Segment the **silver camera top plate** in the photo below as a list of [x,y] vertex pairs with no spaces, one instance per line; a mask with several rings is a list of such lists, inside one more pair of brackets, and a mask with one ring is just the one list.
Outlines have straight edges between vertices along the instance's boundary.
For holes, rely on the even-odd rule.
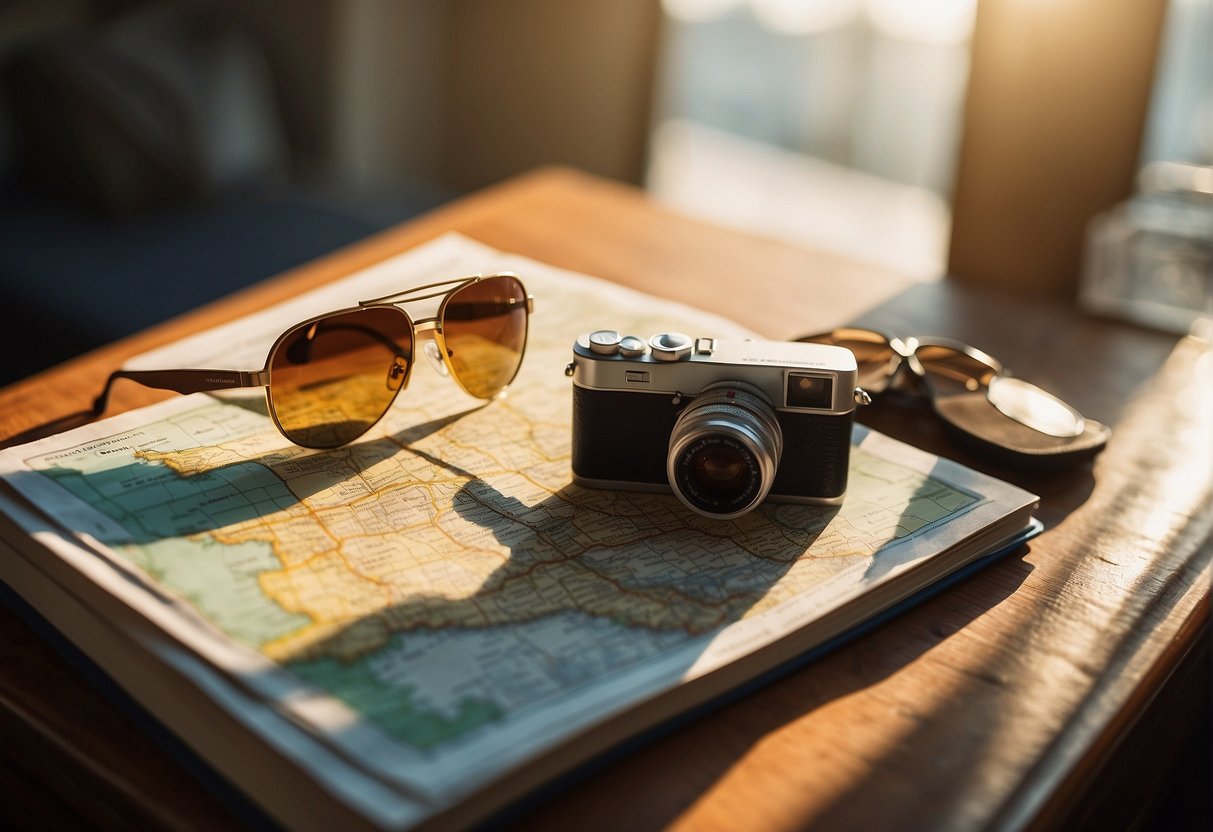
[[[590,339],[599,333],[584,333],[574,344],[573,381],[579,386],[592,389],[694,395],[710,385],[731,381],[745,383],[759,389],[776,408],[845,414],[855,408],[854,391],[857,385],[857,367],[853,353],[842,347],[809,343],[703,337],[691,338],[680,333],[660,333],[647,340],[650,349],[603,352],[602,345]],[[812,388],[815,379],[832,379],[830,401],[787,401],[799,387]]]

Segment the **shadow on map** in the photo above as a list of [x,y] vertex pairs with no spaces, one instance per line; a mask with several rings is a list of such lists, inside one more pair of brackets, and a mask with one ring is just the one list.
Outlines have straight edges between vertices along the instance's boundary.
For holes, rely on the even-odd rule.
[[[353,623],[307,652],[315,655],[358,657],[368,644],[381,645],[390,635],[423,629],[508,627],[566,614],[589,616],[621,627],[694,636],[711,633],[739,619],[768,593],[812,544],[836,514],[838,509],[782,506],[778,523],[773,508],[762,509],[734,522],[712,521],[690,512],[672,496],[598,491],[569,485],[536,505],[527,505],[470,476],[453,497],[452,532],[469,538],[470,559],[464,562],[454,553],[448,567],[460,575],[472,572],[496,543],[508,548],[508,556],[471,591],[456,596],[419,594]],[[491,533],[492,542],[476,540],[467,523]],[[605,658],[598,670],[610,669],[610,660]]]
[[[454,597],[419,594],[347,625],[297,656],[294,667],[407,743],[413,738],[394,728],[405,709],[411,722],[428,706],[427,727],[432,732],[463,736],[501,715],[481,708],[479,723],[455,724],[498,696],[518,707],[536,705],[542,698],[518,702],[522,676],[546,673],[566,692],[604,681],[608,676],[637,670],[664,650],[667,660],[660,669],[672,685],[694,663],[714,635],[760,605],[839,513],[838,509],[768,504],[736,521],[712,521],[688,511],[673,496],[597,490],[571,485],[531,506],[436,458],[427,460],[467,479],[450,504],[461,521],[491,534],[491,541],[508,549],[508,557],[470,592]],[[820,678],[810,668],[790,674],[798,701],[789,705],[786,692],[751,691],[740,715],[728,716],[727,741],[707,753],[675,734],[659,742],[643,764],[660,758],[651,775],[659,781],[669,765],[686,772],[677,781],[692,792],[671,803],[670,821],[771,730],[893,673],[957,631],[982,610],[962,610],[945,609],[936,619],[912,610],[911,627],[927,637],[908,641],[895,653],[883,652],[864,639],[844,654],[820,658],[831,665]],[[449,648],[405,666],[416,677],[439,667],[441,677],[475,667],[467,676],[498,685],[491,689],[464,687],[465,701],[438,706],[410,691],[406,698],[366,697],[368,659],[381,647],[407,645],[448,631],[494,631],[494,654]],[[598,785],[603,777],[634,778],[635,769],[612,767],[602,756],[543,792],[549,798],[593,770]],[[997,590],[981,597],[997,599],[1012,593],[1032,567],[1011,555],[1010,566],[996,575]],[[544,631],[552,641],[537,643],[535,622],[562,619],[564,628]],[[668,723],[644,739],[646,744],[673,730]],[[630,652],[620,646],[629,639],[641,646]],[[636,820],[653,817],[651,804]],[[492,546],[488,538],[470,545]],[[462,569],[456,556],[450,568]],[[867,577],[879,576],[869,565]],[[900,522],[910,523],[909,509]]]
[[[483,704],[527,672],[551,676],[548,692],[591,684],[609,674],[627,672],[660,655],[678,656],[663,668],[675,678],[693,663],[715,634],[763,603],[840,512],[837,508],[767,504],[735,521],[713,521],[691,512],[672,496],[588,489],[570,484],[533,506],[418,448],[415,444],[465,415],[460,414],[416,426],[389,437],[322,453],[292,449],[185,473],[163,463],[143,462],[93,474],[61,470],[51,475],[126,529],[130,542],[146,543],[172,536],[203,533],[296,507],[319,491],[354,487],[373,474],[375,466],[405,450],[457,482],[448,508],[434,521],[468,552],[444,551],[426,572],[447,591],[413,595],[352,621],[282,661],[355,707],[388,733],[428,749],[502,716]],[[771,696],[760,691],[729,743],[696,761],[697,775],[680,781],[706,790],[751,744],[779,725],[888,675],[958,629],[981,610],[965,610],[933,623],[916,611],[900,619],[932,636],[887,656],[854,646],[845,660],[828,656],[831,668],[818,682],[811,669],[794,675],[794,687],[805,695],[790,710],[780,695],[769,716],[755,722],[753,703]],[[424,699],[375,683],[366,660],[394,640],[488,631],[518,649],[499,651],[496,668],[485,676],[502,687],[469,694],[469,707],[440,712]],[[1010,557],[1013,566],[998,573],[1006,587],[985,597],[1009,595],[1032,567]],[[449,674],[482,657],[464,652],[431,650]],[[561,625],[583,633],[576,650],[560,650]],[[484,576],[484,553],[499,551],[501,562]],[[908,508],[896,522],[912,529],[918,521]],[[866,563],[866,577],[878,577],[884,560]],[[536,630],[543,622],[562,622],[555,629]]]
[[[322,490],[339,506],[375,492],[373,468],[405,451],[462,482],[452,497],[449,537],[457,543],[470,527],[485,530],[492,541],[469,541],[470,559],[461,560],[456,549],[447,564],[434,566],[434,576],[457,571],[444,593],[418,594],[353,622],[297,658],[317,655],[355,657],[395,634],[423,629],[504,627],[571,613],[649,632],[706,635],[737,621],[766,597],[838,514],[839,508],[769,503],[733,521],[715,521],[691,512],[671,495],[589,489],[570,484],[536,505],[527,505],[462,469],[414,446],[472,411],[466,411],[409,428],[390,436],[319,453],[291,447],[253,458],[205,466],[208,459],[221,459],[221,449],[204,449],[208,456],[160,454],[139,462],[92,473],[63,468],[45,472],[110,519],[120,533],[101,537],[105,542],[143,544],[215,531],[279,513],[314,521],[316,512],[291,512]],[[466,577],[483,571],[484,551],[501,546],[509,551],[498,567],[477,584]],[[867,563],[865,578],[878,578],[888,562],[880,558]]]
[[[467,555],[454,548],[442,561],[427,565],[427,572],[446,593],[418,593],[356,620],[305,648],[288,660],[301,673],[350,703],[386,730],[412,743],[412,738],[392,728],[403,710],[398,699],[368,698],[365,660],[383,648],[431,638],[448,638],[451,632],[492,631],[497,659],[484,675],[499,682],[499,689],[479,691],[478,705],[500,695],[517,707],[542,699],[517,700],[516,692],[526,685],[543,690],[535,675],[550,676],[547,692],[576,689],[612,674],[633,671],[661,655],[666,682],[674,684],[722,630],[765,602],[787,600],[770,594],[838,515],[839,508],[768,504],[734,521],[714,521],[689,511],[671,495],[589,489],[571,484],[531,506],[457,467],[412,448],[433,465],[466,479],[450,501],[455,515],[444,529],[452,540],[467,542]],[[483,659],[484,655],[450,648],[441,658],[443,676]],[[864,569],[867,579],[878,577],[880,568],[852,551],[841,550],[842,568]],[[483,569],[484,555],[499,545],[509,553],[486,577],[468,580]],[[417,666],[416,674],[434,670],[432,656]],[[453,719],[447,714],[431,713],[432,720]],[[898,522],[917,522],[906,513]]]

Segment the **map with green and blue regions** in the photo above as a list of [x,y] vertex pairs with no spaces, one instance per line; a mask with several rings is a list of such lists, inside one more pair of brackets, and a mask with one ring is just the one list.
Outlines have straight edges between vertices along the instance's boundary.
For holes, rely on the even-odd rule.
[[107,518],[100,540],[231,638],[334,696],[399,742],[428,755],[572,695],[657,657],[705,645],[725,627],[766,612],[853,569],[861,576],[881,549],[968,508],[979,498],[858,448],[852,453],[849,496],[840,510],[769,503],[735,521],[712,521],[688,511],[672,496],[586,489],[569,484],[568,398],[552,394],[505,399],[416,433],[402,427],[422,420],[404,407],[379,435],[324,454],[285,446],[258,409],[210,400],[131,432],[25,461]]

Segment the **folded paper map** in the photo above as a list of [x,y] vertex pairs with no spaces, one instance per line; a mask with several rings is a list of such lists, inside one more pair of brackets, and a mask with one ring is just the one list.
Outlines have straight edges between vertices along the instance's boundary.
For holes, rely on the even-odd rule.
[[[715,521],[690,512],[672,496],[586,489],[570,483],[571,391],[563,371],[578,333],[606,327],[644,336],[669,329],[716,337],[747,334],[723,319],[492,249],[452,234],[260,314],[140,357],[129,366],[259,369],[276,334],[312,314],[418,284],[478,272],[515,270],[536,300],[522,372],[504,398],[481,404],[422,362],[386,418],[355,444],[325,453],[294,447],[273,428],[260,395],[184,396],[0,454],[0,475],[15,490],[0,506],[27,534],[0,575],[116,678],[214,767],[282,822],[307,826],[338,817],[386,827],[472,822],[610,745],[779,666],[1026,533],[1033,495],[856,427],[846,501],[836,508],[768,504],[732,522]],[[214,721],[199,727],[181,701],[205,703]],[[302,801],[292,790],[314,782],[317,796]]]

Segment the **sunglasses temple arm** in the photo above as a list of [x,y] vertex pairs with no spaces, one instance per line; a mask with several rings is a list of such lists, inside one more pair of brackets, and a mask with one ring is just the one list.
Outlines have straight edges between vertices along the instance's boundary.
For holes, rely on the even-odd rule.
[[120,379],[128,379],[150,388],[171,390],[183,394],[236,388],[266,386],[265,372],[257,372],[205,369],[181,369],[177,370],[118,370],[110,374],[101,393],[94,401],[92,410],[94,417],[100,416],[105,410],[113,383]]

